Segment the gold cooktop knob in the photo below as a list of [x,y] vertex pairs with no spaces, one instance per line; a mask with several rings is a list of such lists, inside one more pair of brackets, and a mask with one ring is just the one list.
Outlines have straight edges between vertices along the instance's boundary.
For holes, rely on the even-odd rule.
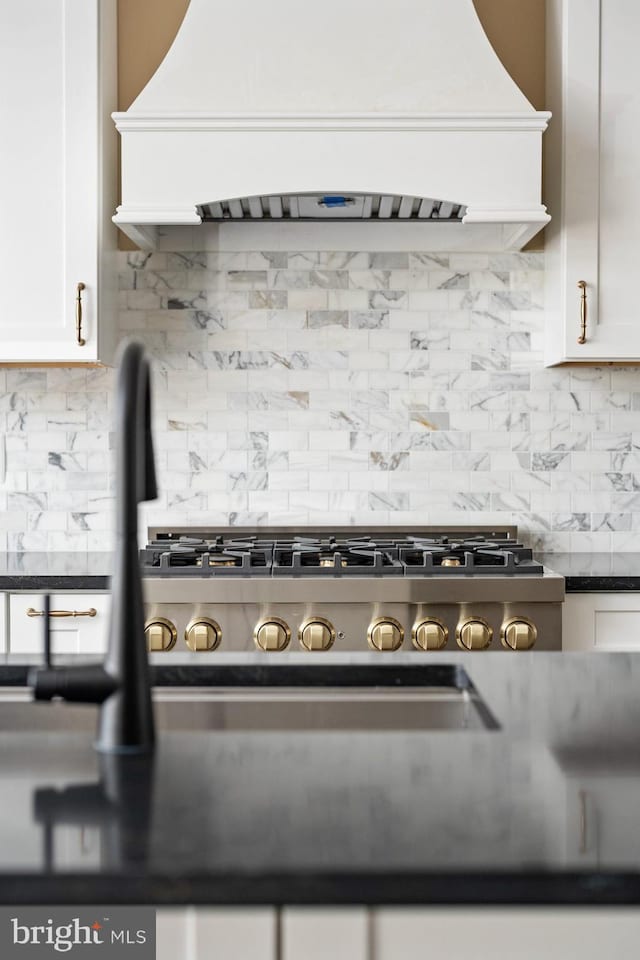
[[209,652],[215,650],[220,644],[222,637],[222,632],[218,623],[211,619],[204,617],[197,617],[190,621],[185,630],[185,641],[190,650],[197,652]]
[[145,634],[147,642],[147,648],[149,652],[166,652],[172,649],[175,645],[177,638],[177,631],[175,625],[170,621],[164,618],[156,617],[147,621],[145,625]]
[[393,651],[397,650],[402,644],[404,636],[403,627],[398,621],[390,617],[382,617],[371,622],[368,631],[368,642],[370,647],[380,652]]
[[257,646],[264,651],[268,652],[284,650],[289,644],[291,637],[291,632],[289,627],[285,621],[275,617],[272,617],[259,623],[256,627],[254,633],[254,639]]
[[530,650],[534,645],[537,638],[537,630],[534,624],[525,618],[517,617],[508,620],[503,623],[501,629],[501,641],[504,647],[514,650]]
[[434,618],[427,618],[415,623],[412,629],[412,639],[413,645],[417,648],[425,651],[430,650],[438,650],[446,646],[448,638],[448,629],[442,622]]
[[486,621],[479,617],[475,617],[459,622],[456,632],[456,638],[458,645],[467,650],[481,650],[485,649],[490,645],[493,634],[492,628]]
[[319,617],[312,617],[300,624],[298,633],[299,641],[302,647],[309,651],[324,651],[330,649],[336,638],[336,631],[332,624],[326,619]]

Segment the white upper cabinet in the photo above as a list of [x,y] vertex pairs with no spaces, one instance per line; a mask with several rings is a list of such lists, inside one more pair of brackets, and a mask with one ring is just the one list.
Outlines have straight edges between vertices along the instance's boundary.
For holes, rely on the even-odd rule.
[[547,0],[547,99],[554,118],[545,139],[545,183],[551,223],[547,229],[547,365],[570,361],[619,361],[640,360],[640,307],[634,293],[640,249],[640,62],[636,43],[640,34],[640,4],[634,0]]
[[0,273],[4,301],[0,313],[0,362],[110,362],[117,319],[114,287],[116,235],[110,220],[116,193],[116,144],[110,114],[116,105],[117,73],[116,0],[23,0],[0,3],[0,122],[3,136],[0,152],[1,215],[0,228]]

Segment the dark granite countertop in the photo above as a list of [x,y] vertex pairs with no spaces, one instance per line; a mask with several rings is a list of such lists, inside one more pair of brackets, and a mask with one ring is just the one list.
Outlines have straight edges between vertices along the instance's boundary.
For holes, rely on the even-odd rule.
[[536,555],[547,568],[565,577],[565,588],[567,593],[590,592],[607,592],[640,591],[640,553],[549,553]]
[[[243,730],[226,725],[217,693],[156,691],[162,727],[180,706],[181,728],[161,729],[154,765],[102,759],[91,748],[95,708],[0,701],[0,903],[337,904],[534,903],[639,904],[640,893],[640,656],[621,654],[489,654],[433,656],[425,666],[350,664],[302,668],[306,675],[297,675],[293,665],[272,668],[290,685],[309,682],[389,685],[404,698],[403,685],[463,683],[465,669],[500,726],[498,730],[340,730],[260,729],[259,720]],[[248,682],[257,667],[225,665],[208,674],[184,662],[175,667],[174,681],[198,686]],[[15,659],[0,664],[0,685],[20,666]],[[59,729],[72,717],[82,717],[76,731]],[[252,677],[264,681],[266,666]]]

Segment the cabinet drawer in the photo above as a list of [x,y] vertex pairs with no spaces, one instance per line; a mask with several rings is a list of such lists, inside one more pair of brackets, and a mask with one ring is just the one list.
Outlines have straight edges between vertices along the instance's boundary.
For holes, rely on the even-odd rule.
[[604,594],[580,594],[566,597],[563,610],[563,651],[600,651],[604,652],[640,650],[640,593]]
[[[95,594],[73,592],[51,595],[51,611],[75,611],[78,616],[52,617],[50,623],[52,652],[63,654],[77,653],[88,654],[101,654],[106,650],[110,596],[108,592]],[[27,611],[43,611],[43,599],[41,594],[10,594],[9,631],[9,650],[13,653],[41,653],[43,648],[43,625],[41,616],[29,616]],[[85,615],[95,609],[95,615]]]

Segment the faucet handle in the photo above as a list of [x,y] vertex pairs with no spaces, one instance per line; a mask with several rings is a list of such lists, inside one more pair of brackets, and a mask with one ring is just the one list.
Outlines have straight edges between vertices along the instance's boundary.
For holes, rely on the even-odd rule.
[[46,593],[43,598],[43,641],[44,661],[46,668],[51,668],[51,645],[50,622],[50,605],[51,601],[50,594]]

